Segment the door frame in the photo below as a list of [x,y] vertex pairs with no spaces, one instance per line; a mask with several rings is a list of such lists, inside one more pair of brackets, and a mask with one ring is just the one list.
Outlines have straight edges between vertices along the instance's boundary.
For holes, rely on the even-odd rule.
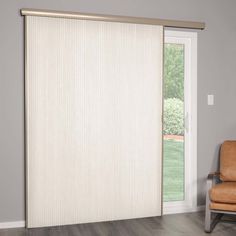
[[184,173],[185,179],[184,188],[185,194],[185,199],[181,201],[163,202],[163,214],[171,214],[197,211],[197,32],[182,31],[170,30],[164,30],[164,43],[179,43],[185,45],[184,56],[185,57],[184,64],[184,104],[185,130],[184,134],[185,139],[184,143],[185,151],[184,149],[185,157],[185,168]]

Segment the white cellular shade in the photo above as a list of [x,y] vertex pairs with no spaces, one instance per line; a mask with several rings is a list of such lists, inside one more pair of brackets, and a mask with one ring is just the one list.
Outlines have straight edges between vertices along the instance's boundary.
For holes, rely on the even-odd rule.
[[147,25],[109,22],[101,22],[58,18],[26,16],[26,120],[27,142],[27,227],[37,227],[123,219],[152,216],[161,215],[161,139],[162,127],[161,123],[162,109],[162,63],[163,27]]

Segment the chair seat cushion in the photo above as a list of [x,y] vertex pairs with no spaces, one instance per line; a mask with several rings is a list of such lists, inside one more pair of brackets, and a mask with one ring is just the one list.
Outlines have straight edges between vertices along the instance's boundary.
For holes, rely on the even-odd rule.
[[236,182],[222,182],[224,183],[217,184],[214,186],[212,188],[209,193],[211,201],[221,203],[236,204]]
[[211,202],[210,205],[210,209],[214,210],[229,211],[234,211],[235,213],[236,209],[236,204],[231,204],[221,203]]

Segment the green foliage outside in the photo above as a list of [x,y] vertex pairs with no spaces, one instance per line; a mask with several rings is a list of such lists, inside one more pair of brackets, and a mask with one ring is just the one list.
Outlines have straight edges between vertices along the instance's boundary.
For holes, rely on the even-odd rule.
[[173,44],[167,43],[165,44],[164,55],[164,99],[173,98],[177,98],[183,101],[184,99],[184,46],[181,44]]
[[164,101],[164,122],[163,133],[166,134],[179,135],[183,135],[184,133],[184,109],[184,105],[182,100],[175,98],[170,98],[165,100]]

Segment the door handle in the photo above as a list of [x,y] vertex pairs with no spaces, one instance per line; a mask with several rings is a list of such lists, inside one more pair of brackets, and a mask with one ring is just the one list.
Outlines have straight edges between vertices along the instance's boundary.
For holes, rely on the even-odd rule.
[[190,132],[189,131],[189,113],[188,112],[185,114],[184,125],[186,133]]

